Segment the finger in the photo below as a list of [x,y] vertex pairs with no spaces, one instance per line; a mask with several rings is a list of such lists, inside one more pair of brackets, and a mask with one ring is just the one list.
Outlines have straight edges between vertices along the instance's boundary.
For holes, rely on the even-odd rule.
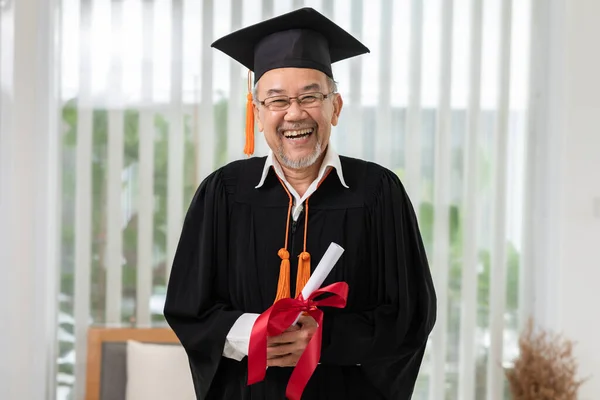
[[271,344],[281,344],[292,343],[298,340],[302,335],[301,330],[295,330],[297,331],[289,332],[285,332],[280,335],[271,337],[268,337],[267,341],[268,345]]
[[283,345],[296,345],[296,348],[300,349],[304,349],[314,335],[316,328],[311,326],[302,328],[300,331],[295,332],[285,333],[276,337],[268,338],[267,347],[275,347]]
[[318,325],[316,321],[312,316],[308,315],[302,315],[299,319],[297,323],[303,327],[306,326],[310,326],[317,327]]
[[292,353],[285,353],[287,354],[275,355],[271,355],[267,354],[267,360],[275,359],[285,357],[290,355]]
[[301,328],[299,324],[295,324],[297,325],[292,325],[284,332],[291,332],[300,330]]
[[307,323],[303,325],[299,333],[303,339],[307,340],[306,339],[310,340],[318,328],[318,324],[317,326],[316,321],[315,322],[309,321],[307,321]]
[[282,337],[279,336],[275,336],[277,337],[268,337],[267,340],[267,347],[275,347],[291,343],[293,342],[286,341],[280,338]]
[[293,344],[278,345],[280,346],[272,347],[268,347],[267,350],[267,358],[271,357],[282,356],[288,355],[299,350],[300,350],[300,348],[297,343],[291,343]]
[[294,367],[297,363],[299,357],[295,355],[291,354],[290,355],[273,359],[269,360],[267,360],[267,366],[270,367]]

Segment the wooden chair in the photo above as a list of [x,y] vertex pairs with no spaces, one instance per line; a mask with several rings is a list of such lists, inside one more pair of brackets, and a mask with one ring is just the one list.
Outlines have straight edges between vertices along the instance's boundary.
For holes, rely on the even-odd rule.
[[169,343],[176,344],[180,342],[172,330],[168,328],[90,328],[88,332],[86,392],[86,400],[101,400],[101,389],[103,350],[106,344],[112,342],[125,343],[129,340],[151,343]]

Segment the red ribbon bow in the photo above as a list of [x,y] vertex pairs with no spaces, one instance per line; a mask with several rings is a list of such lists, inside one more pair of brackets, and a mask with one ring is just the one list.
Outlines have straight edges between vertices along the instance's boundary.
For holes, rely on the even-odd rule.
[[[289,298],[281,299],[258,317],[253,327],[249,343],[248,366],[248,385],[262,381],[266,375],[267,361],[266,357],[267,347],[267,336],[276,336],[281,334],[293,324],[301,312],[308,312],[316,321],[318,326],[292,373],[286,389],[286,397],[291,400],[299,400],[305,387],[317,366],[320,358],[322,339],[323,312],[316,307],[320,306],[342,308],[346,306],[348,291],[348,285],[344,282],[338,282],[315,291],[305,300],[301,294],[295,299]],[[322,300],[313,300],[324,294],[331,294],[333,295]]]

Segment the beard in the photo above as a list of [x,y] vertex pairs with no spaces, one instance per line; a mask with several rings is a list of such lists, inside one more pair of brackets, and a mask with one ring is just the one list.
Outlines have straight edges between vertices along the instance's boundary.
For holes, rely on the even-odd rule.
[[291,159],[286,155],[283,146],[282,142],[277,150],[277,154],[278,158],[283,165],[288,168],[293,169],[301,169],[309,167],[315,164],[322,154],[323,152],[322,145],[318,139],[313,152],[307,156],[295,159]]
[[[321,143],[319,130],[317,125],[312,121],[307,120],[290,125],[278,127],[277,132],[282,136],[279,136],[279,142],[275,152],[281,164],[290,169],[303,169],[314,165],[319,159],[323,153],[323,147]],[[313,134],[316,138],[316,142],[315,146],[310,154],[306,156],[293,159],[285,152],[283,141],[286,140],[283,136],[283,130],[296,130],[305,129],[307,128],[313,128]]]

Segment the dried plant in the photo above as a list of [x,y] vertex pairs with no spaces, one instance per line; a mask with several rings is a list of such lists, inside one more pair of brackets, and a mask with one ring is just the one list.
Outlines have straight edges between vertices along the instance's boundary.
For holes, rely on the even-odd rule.
[[542,330],[536,332],[532,318],[530,319],[525,330],[519,339],[520,355],[515,359],[513,368],[506,371],[506,375],[509,383],[513,400],[576,400],[579,388],[585,381],[577,379],[577,362],[573,355],[573,343],[559,335]]

